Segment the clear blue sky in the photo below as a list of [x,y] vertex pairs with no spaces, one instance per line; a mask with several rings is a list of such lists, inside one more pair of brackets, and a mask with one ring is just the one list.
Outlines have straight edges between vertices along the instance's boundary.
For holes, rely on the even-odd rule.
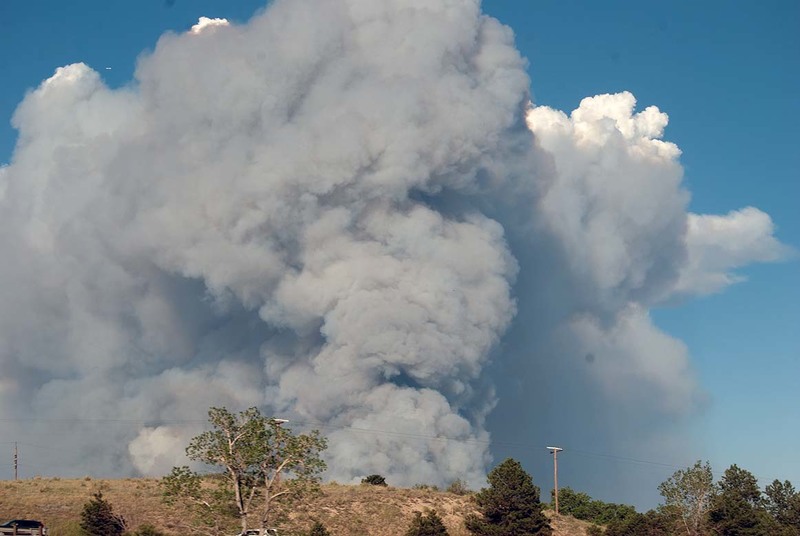
[[[611,0],[606,2],[552,0],[485,0],[484,10],[515,29],[519,49],[529,60],[534,102],[569,111],[585,96],[629,90],[637,97],[640,108],[654,104],[671,116],[665,138],[681,146],[687,184],[693,195],[690,209],[702,213],[721,213],[751,205],[769,213],[778,227],[778,239],[800,248],[800,155],[797,130],[800,117],[800,3],[794,1],[681,1],[662,3]],[[748,281],[718,294],[654,312],[659,326],[687,343],[710,405],[695,423],[697,458],[708,458],[718,472],[733,462],[764,478],[788,478],[800,485],[800,263],[793,261],[744,269]],[[100,72],[111,86],[122,85],[131,79],[137,55],[153,46],[164,30],[186,31],[202,15],[244,22],[263,2],[252,0],[194,0],[118,2],[0,0],[0,163],[9,161],[15,137],[9,122],[14,109],[29,88],[35,87],[57,67],[82,60]]]

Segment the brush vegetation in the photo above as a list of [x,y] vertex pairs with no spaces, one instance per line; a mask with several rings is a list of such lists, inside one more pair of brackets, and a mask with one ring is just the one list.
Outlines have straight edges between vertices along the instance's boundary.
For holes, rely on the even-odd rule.
[[[280,536],[307,536],[318,520],[332,536],[405,536],[414,521],[418,512],[436,511],[451,536],[470,536],[463,523],[467,516],[479,513],[473,496],[436,490],[431,487],[419,489],[327,483],[321,486],[319,493],[308,497],[288,511],[282,511],[276,525],[280,530]],[[163,491],[157,479],[96,480],[87,477],[82,479],[39,478],[16,481],[0,481],[0,519],[27,518],[42,520],[50,528],[49,536],[80,536],[81,511],[98,491],[112,505],[114,513],[125,519],[129,530],[135,533],[147,525],[169,536],[196,534],[190,530],[192,514],[179,504],[168,505],[163,500]],[[590,524],[567,516],[554,517],[550,512],[554,536],[584,536]],[[235,518],[226,534],[233,535],[238,532]],[[209,478],[205,485],[215,485]]]

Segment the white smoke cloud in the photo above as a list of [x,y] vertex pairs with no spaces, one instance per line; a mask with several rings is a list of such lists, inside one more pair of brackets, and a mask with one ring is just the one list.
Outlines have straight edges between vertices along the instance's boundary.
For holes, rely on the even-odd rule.
[[[237,408],[258,405],[298,423],[323,423],[331,441],[328,476],[345,481],[380,472],[396,484],[445,483],[459,477],[479,485],[489,458],[486,419],[498,399],[484,373],[492,354],[500,361],[531,360],[526,351],[498,346],[520,305],[520,321],[545,342],[597,357],[591,376],[609,400],[658,400],[640,406],[649,415],[686,413],[699,395],[685,346],[654,327],[647,309],[677,293],[716,291],[731,269],[753,261],[777,260],[782,249],[768,216],[751,209],[725,217],[689,215],[677,146],[661,140],[668,116],[652,106],[637,114],[631,93],[586,98],[571,116],[543,106],[526,111],[529,81],[510,30],[480,13],[479,2],[467,0],[278,0],[244,26],[205,18],[188,33],[163,35],[153,53],[139,60],[135,85],[113,91],[83,63],[62,67],[21,103],[12,120],[20,135],[12,162],[0,170],[0,246],[9,260],[0,266],[0,417],[24,416],[35,424],[17,424],[17,433],[44,433],[49,418],[73,423],[58,466],[77,472],[157,474],[181,459],[183,448],[209,404]],[[548,378],[521,377],[531,387]]]
[[228,20],[224,18],[218,18],[200,17],[197,23],[190,28],[190,33],[195,34],[199,34],[205,30],[209,30],[215,28],[229,26],[230,24]]
[[553,155],[555,166],[555,180],[546,193],[540,207],[542,219],[559,240],[577,280],[583,284],[587,300],[593,300],[595,306],[617,311],[630,300],[647,301],[671,286],[678,266],[682,263],[688,194],[682,187],[682,169],[677,161],[681,151],[674,144],[659,140],[669,119],[654,106],[633,114],[636,102],[632,93],[624,93],[586,98],[570,116],[544,106],[533,108],[527,113],[527,121],[543,148]]
[[732,211],[725,216],[689,214],[686,240],[688,255],[688,262],[681,274],[676,291],[686,294],[705,294],[717,292],[732,284],[743,281],[744,277],[731,271],[755,262],[771,262],[785,259],[793,254],[793,250],[780,242],[774,237],[775,227],[769,215],[752,206],[740,210]]
[[691,370],[685,345],[656,328],[645,311],[634,304],[620,313],[615,323],[609,327],[605,327],[591,317],[578,318],[571,325],[571,334],[580,340],[582,353],[592,355],[593,369],[608,396],[623,403],[634,400],[640,403],[646,402],[653,405],[655,409],[668,414],[683,414],[694,408],[700,399],[698,387]]
[[153,428],[147,427],[142,429],[134,440],[130,442],[128,449],[133,463],[145,476],[161,476],[169,472],[175,464],[175,452],[186,447],[186,438],[172,427],[160,426]]
[[[494,154],[526,98],[527,77],[508,31],[469,2],[389,3],[279,1],[247,25],[210,33],[164,36],[152,55],[139,62],[136,89],[108,90],[97,73],[81,63],[64,67],[27,97],[13,117],[21,138],[5,177],[9,187],[3,208],[4,244],[16,260],[3,273],[3,286],[30,306],[22,317],[8,311],[0,327],[10,344],[2,353],[3,369],[29,373],[34,402],[16,410],[58,418],[134,416],[154,426],[121,432],[104,443],[130,442],[128,463],[109,458],[98,470],[158,471],[179,455],[182,432],[168,427],[171,421],[197,417],[198,410],[216,402],[236,407],[257,404],[308,422],[393,423],[409,404],[432,418],[413,423],[417,435],[432,438],[408,451],[401,436],[394,441],[405,460],[384,468],[358,451],[380,452],[381,436],[343,439],[331,451],[335,476],[352,479],[370,467],[402,477],[480,480],[487,457],[485,442],[451,459],[436,437],[485,438],[481,422],[492,399],[474,400],[472,384],[515,312],[509,289],[517,269],[498,224],[471,207],[447,216],[414,197],[447,190],[472,192],[485,154]],[[76,443],[74,465],[86,463]]]
[[670,414],[690,412],[704,398],[692,374],[686,347],[654,326],[646,309],[673,296],[714,292],[735,281],[727,270],[757,261],[774,261],[783,258],[788,249],[773,236],[774,228],[768,215],[752,208],[722,216],[687,214],[689,196],[683,185],[678,146],[661,139],[669,117],[652,106],[635,114],[636,100],[631,93],[586,97],[570,115],[544,106],[530,108],[526,120],[541,146],[554,157],[554,179],[540,202],[536,216],[557,239],[569,269],[568,286],[575,289],[560,344],[573,347],[574,352],[592,357],[592,371],[609,398],[651,406],[655,410]]

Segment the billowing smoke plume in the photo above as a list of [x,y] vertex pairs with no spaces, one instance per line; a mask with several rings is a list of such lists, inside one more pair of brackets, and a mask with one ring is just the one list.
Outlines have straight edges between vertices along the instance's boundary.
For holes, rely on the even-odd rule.
[[653,106],[634,114],[635,98],[628,92],[585,98],[569,118],[562,112],[543,107],[530,110],[526,118],[540,145],[554,156],[555,180],[538,205],[537,216],[556,239],[568,272],[568,286],[573,289],[567,330],[571,339],[579,341],[580,352],[596,358],[595,372],[610,396],[627,398],[633,387],[651,403],[670,412],[692,410],[697,394],[684,345],[653,327],[646,309],[676,296],[715,292],[739,279],[729,270],[756,261],[774,261],[786,256],[790,250],[772,236],[774,228],[768,215],[752,207],[724,216],[686,214],[688,194],[683,188],[678,146],[661,140],[669,117]]
[[[256,405],[300,423],[322,423],[329,438],[329,477],[346,480],[381,472],[397,484],[482,480],[490,454],[486,418],[498,400],[485,368],[491,357],[501,368],[549,362],[556,350],[587,356],[594,364],[587,379],[606,400],[636,401],[648,416],[691,412],[700,396],[685,347],[652,325],[647,309],[672,297],[717,291],[738,279],[730,270],[753,261],[774,261],[786,254],[767,215],[751,207],[725,216],[688,215],[677,146],[660,140],[668,117],[653,106],[634,114],[635,99],[628,93],[587,98],[571,116],[529,103],[529,80],[509,29],[481,13],[478,0],[278,0],[244,26],[205,17],[186,34],[166,34],[138,66],[133,85],[112,91],[83,63],[62,67],[24,100],[12,118],[20,137],[11,163],[0,171],[0,292],[0,418],[12,419],[11,434],[59,434],[61,451],[42,472],[157,475],[180,461],[183,447],[210,404],[239,408]],[[533,352],[513,346],[521,321],[539,341]],[[515,378],[536,392],[547,379],[533,374]]]

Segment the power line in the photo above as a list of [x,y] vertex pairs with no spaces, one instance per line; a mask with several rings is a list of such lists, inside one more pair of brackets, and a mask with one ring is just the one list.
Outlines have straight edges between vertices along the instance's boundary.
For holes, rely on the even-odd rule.
[[[428,440],[451,441],[462,443],[501,447],[530,451],[547,447],[538,444],[530,443],[489,440],[456,438],[444,436],[434,436],[386,430],[364,428],[341,425],[332,425],[319,422],[307,421],[303,422],[295,420],[298,424],[322,428],[331,428],[339,430],[348,430],[367,433],[379,433],[392,436],[409,437]],[[668,463],[646,460],[604,453],[600,453],[565,447],[570,453],[632,463],[676,469],[681,469],[685,466]]]
[[[293,420],[293,422],[305,427],[313,427],[338,431],[349,431],[358,433],[379,434],[392,437],[402,437],[430,441],[452,442],[517,449],[527,451],[546,447],[542,445],[526,442],[515,442],[469,438],[450,437],[442,435],[423,434],[381,429],[324,423],[320,421],[309,421]],[[208,421],[204,419],[186,419],[152,420],[100,418],[69,418],[59,419],[37,418],[0,418],[0,422],[62,422],[67,423],[82,422],[95,424],[102,423],[118,423],[142,425],[156,425],[161,426],[173,424],[204,424]],[[678,469],[684,466],[668,463],[603,453],[594,452],[566,447],[571,452],[581,455],[608,459],[625,462]],[[49,448],[38,446],[36,448]]]
[[[450,437],[442,435],[433,435],[372,428],[325,423],[320,421],[299,420],[293,419],[293,423],[303,427],[371,434],[378,434],[390,437],[407,438],[427,441],[452,442],[519,450],[532,453],[538,449],[546,448],[545,445],[526,442],[517,442],[479,439],[479,438]],[[0,422],[18,422],[71,423],[110,424],[122,424],[144,426],[154,426],[200,424],[207,424],[207,419],[146,419],[90,418],[0,418]],[[691,463],[685,465],[590,451],[572,448],[567,445],[563,448],[573,454],[631,464],[652,466],[676,470],[691,467]],[[46,450],[64,452],[63,448],[57,449],[22,442],[18,444]],[[765,481],[772,480],[755,475],[760,480]],[[15,442],[0,442],[0,444],[15,444]],[[713,471],[714,474],[722,474],[718,471]]]
[[123,419],[101,418],[0,418],[0,422],[22,422],[67,423],[117,423],[145,425],[157,422],[163,424],[181,424],[206,423],[207,419],[175,419],[171,420],[153,419]]
[[18,445],[23,446],[30,447],[38,449],[53,451],[58,452],[63,452],[63,449],[44,446],[28,443],[22,442],[18,442]]

